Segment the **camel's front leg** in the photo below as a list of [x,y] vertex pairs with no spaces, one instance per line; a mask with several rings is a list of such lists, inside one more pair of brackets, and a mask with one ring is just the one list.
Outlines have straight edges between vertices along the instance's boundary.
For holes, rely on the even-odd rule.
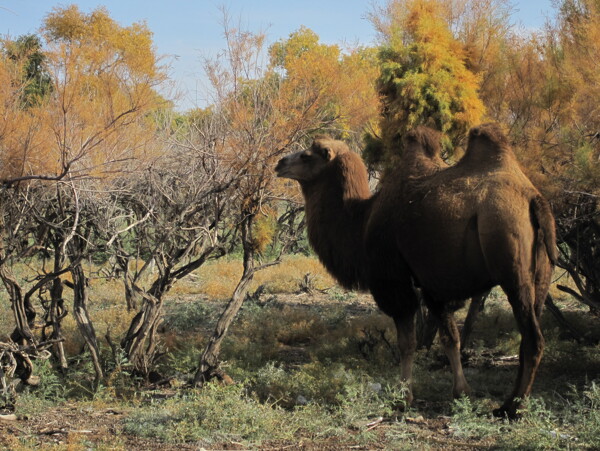
[[405,314],[400,317],[395,317],[394,319],[397,331],[397,338],[401,361],[401,380],[406,383],[408,391],[405,399],[408,406],[413,402],[412,385],[412,374],[416,348],[415,313],[415,312]]
[[415,316],[418,305],[418,300],[414,291],[408,270],[401,272],[396,279],[386,279],[373,277],[370,282],[371,292],[377,304],[382,311],[393,318],[397,332],[397,338],[401,361],[401,380],[406,383],[408,389],[405,399],[408,406],[413,401],[412,386],[412,374],[416,348]]

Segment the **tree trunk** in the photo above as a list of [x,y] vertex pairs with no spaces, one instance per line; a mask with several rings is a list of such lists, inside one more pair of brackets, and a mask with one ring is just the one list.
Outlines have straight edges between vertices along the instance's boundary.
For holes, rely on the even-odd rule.
[[[68,364],[64,347],[62,331],[62,320],[68,313],[64,305],[63,290],[62,280],[58,277],[52,282],[52,286],[50,292],[51,297],[47,321],[52,328],[52,331],[48,339],[55,342],[52,347],[53,353],[58,362],[60,368],[64,369],[68,368]],[[41,338],[45,341],[45,337]]]
[[103,378],[103,372],[100,360],[100,355],[99,348],[95,331],[87,310],[88,298],[88,280],[84,273],[84,271],[80,262],[76,262],[71,270],[73,281],[74,300],[73,313],[81,333],[89,349],[96,375],[95,382],[97,386]]
[[[24,297],[22,289],[11,270],[3,263],[0,267],[0,275],[9,295],[11,302],[16,325],[15,330],[11,333],[10,338],[16,345],[22,346],[26,346],[30,345],[35,347],[37,343],[32,331],[36,314],[30,302],[29,297]],[[33,365],[29,359],[15,355],[16,368],[14,369],[15,373],[23,382],[28,383],[32,376],[33,372]]]
[[560,310],[556,305],[553,300],[552,296],[548,293],[545,303],[546,308],[551,312],[557,321],[560,325],[565,330],[579,343],[585,343],[586,339],[584,335],[578,330],[565,318]]
[[156,348],[156,331],[158,326],[162,320],[162,300],[164,293],[164,288],[160,289],[153,289],[156,295],[139,289],[135,290],[142,296],[142,305],[139,311],[133,319],[126,335],[122,340],[121,345],[125,353],[137,372],[142,375],[146,376],[154,360]]
[[121,269],[124,284],[125,294],[126,303],[128,312],[137,309],[136,296],[132,283],[130,276],[129,263],[129,258],[123,255],[121,255],[117,252],[116,258],[117,264]]
[[229,379],[219,368],[219,358],[222,342],[229,328],[240,309],[245,299],[247,291],[255,273],[254,262],[254,251],[251,242],[250,232],[253,216],[249,215],[243,220],[241,234],[244,251],[243,258],[243,273],[224,311],[218,321],[215,329],[200,359],[199,366],[194,378],[194,385],[199,387],[210,380],[216,377],[220,380]]
[[16,325],[15,329],[10,336],[11,340],[20,345],[35,344],[35,338],[32,331],[36,316],[36,312],[31,303],[29,297],[24,297],[22,288],[9,268],[4,263],[0,267],[0,276],[9,295],[12,307]]
[[[64,289],[61,278],[57,275],[51,282],[49,302],[42,302],[45,310],[44,318],[45,324],[42,330],[42,341],[50,341],[54,343],[52,346],[52,353],[58,364],[61,369],[66,369],[68,366],[63,340],[62,329],[62,320],[67,316],[68,312],[64,304],[64,299],[63,295]],[[62,240],[55,240],[53,244],[54,248],[54,274],[59,274],[64,271],[65,259],[63,251]],[[46,328],[52,328],[48,337],[46,334]]]
[[244,272],[233,293],[232,297],[218,321],[215,329],[204,352],[201,357],[199,366],[194,379],[195,386],[201,386],[206,382],[216,377],[220,379],[226,378],[219,369],[219,359],[221,344],[230,326],[241,307],[244,301],[249,285],[253,278],[254,270]]
[[196,258],[175,270],[175,264],[185,256],[187,252],[181,252],[176,256],[171,255],[167,259],[157,253],[152,261],[156,261],[159,269],[159,275],[148,291],[137,286],[135,278],[131,278],[128,272],[126,258],[120,258],[119,264],[123,271],[128,307],[135,305],[134,297],[141,296],[142,302],[140,310],[133,319],[126,335],[121,342],[121,346],[137,372],[144,376],[148,376],[150,369],[156,358],[157,336],[157,330],[163,319],[163,299],[165,295],[176,282],[204,264],[216,247],[210,246],[205,248]]

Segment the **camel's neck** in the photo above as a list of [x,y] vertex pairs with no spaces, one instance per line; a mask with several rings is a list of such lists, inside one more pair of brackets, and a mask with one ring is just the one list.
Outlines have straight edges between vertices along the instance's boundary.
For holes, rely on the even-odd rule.
[[366,172],[354,177],[348,177],[347,171],[342,170],[324,174],[311,184],[301,184],[306,203],[306,211],[309,242],[326,268],[338,281],[341,285],[347,288],[365,288],[364,266],[365,262],[363,245],[364,239],[364,230],[371,203],[371,195],[367,179]]

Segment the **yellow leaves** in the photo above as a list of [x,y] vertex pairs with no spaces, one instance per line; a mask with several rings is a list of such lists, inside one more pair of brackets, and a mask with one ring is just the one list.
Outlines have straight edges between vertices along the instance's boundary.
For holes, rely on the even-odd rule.
[[145,158],[154,135],[154,124],[147,116],[160,105],[161,99],[155,89],[167,76],[158,66],[152,43],[152,34],[144,24],[134,24],[128,27],[121,26],[110,17],[106,9],[100,7],[89,14],[82,13],[77,6],[73,6],[55,8],[46,17],[42,31],[48,43],[44,51],[44,76],[48,76],[51,89],[47,91],[43,105],[33,104],[24,109],[20,98],[25,86],[17,64],[9,58],[0,60],[0,104],[2,119],[0,141],[3,151],[0,163],[0,177],[5,179],[30,175],[56,176],[69,166],[72,177],[104,177],[119,171],[130,169],[136,159]]
[[24,108],[21,96],[28,82],[22,78],[20,61],[15,61],[3,55],[0,59],[0,147],[2,151],[0,155],[0,180],[5,180],[42,172],[52,174],[60,167],[59,160],[56,153],[52,152],[48,139],[48,130],[46,125],[44,105],[35,105],[28,108]]
[[252,225],[252,245],[255,251],[262,254],[272,242],[277,230],[277,212],[272,209],[266,209],[265,213],[259,215]]
[[321,44],[317,35],[307,28],[302,28],[296,32],[291,34],[288,40],[277,43],[270,48],[271,63],[274,70],[283,71],[283,76],[279,98],[279,108],[290,121],[304,121],[306,125],[312,123],[315,129],[329,123],[340,130],[352,130],[360,133],[372,117],[377,114],[378,100],[374,84],[377,72],[375,54],[373,50],[355,49],[343,53],[338,46]]
[[465,63],[465,53],[461,43],[453,37],[445,16],[446,11],[442,2],[438,0],[391,0],[387,10],[390,17],[378,23],[387,41],[380,51],[381,71],[378,83],[385,107],[385,112],[380,127],[383,134],[383,148],[367,152],[371,163],[392,164],[400,144],[398,137],[417,125],[423,124],[434,127],[446,134],[446,145],[451,144],[449,151],[459,144],[470,127],[480,122],[485,110],[484,106],[478,95],[480,77],[467,69]]
[[113,71],[119,64],[127,66],[128,76],[144,77],[156,77],[156,59],[152,46],[152,33],[144,23],[135,23],[128,27],[123,27],[113,20],[106,9],[101,7],[86,15],[75,4],[64,8],[56,7],[45,19],[43,31],[50,43],[63,44],[60,50],[64,59],[68,55],[78,60],[81,69],[99,74],[105,71]]
[[75,5],[64,8],[56,8],[46,18],[43,31],[51,40],[47,51],[56,86],[55,96],[48,106],[50,125],[56,136],[60,138],[56,144],[61,151],[63,160],[76,163],[74,170],[86,174],[97,175],[106,174],[128,166],[130,161],[141,156],[147,142],[152,136],[152,123],[146,120],[146,115],[158,106],[160,98],[153,89],[167,77],[158,67],[152,44],[152,34],[144,24],[134,24],[128,27],[122,27],[111,18],[105,8],[99,8],[88,14],[82,13]]
[[47,39],[51,41],[62,39],[73,41],[81,38],[85,34],[86,26],[85,19],[77,5],[71,5],[65,8],[56,7],[45,17],[45,31]]

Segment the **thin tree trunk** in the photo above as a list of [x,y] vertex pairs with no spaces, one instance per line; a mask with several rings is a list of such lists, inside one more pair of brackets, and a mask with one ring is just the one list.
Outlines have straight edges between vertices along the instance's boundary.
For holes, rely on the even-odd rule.
[[254,263],[254,251],[250,241],[250,229],[253,216],[249,216],[244,219],[241,232],[244,251],[243,260],[243,273],[224,311],[218,321],[214,332],[200,359],[199,366],[194,378],[194,385],[201,387],[206,382],[216,377],[221,380],[229,378],[219,368],[219,358],[222,342],[229,328],[240,309],[245,299],[246,294],[255,272]]
[[249,285],[253,278],[254,271],[250,270],[249,272],[245,272],[238,283],[230,300],[224,311],[218,321],[215,329],[204,352],[201,357],[199,366],[194,379],[195,386],[201,386],[206,382],[216,377],[223,380],[225,376],[219,369],[219,357],[222,342],[230,326],[241,307],[244,301]]
[[[34,348],[37,343],[32,331],[34,324],[36,313],[31,304],[28,297],[23,296],[23,291],[10,269],[4,263],[0,267],[0,275],[9,295],[11,302],[16,325],[15,330],[11,333],[10,338],[15,344],[22,346],[32,345]],[[33,369],[33,365],[29,359],[15,355],[16,366],[15,373],[25,384],[32,379]]]
[[100,357],[99,348],[95,331],[87,309],[88,299],[88,280],[84,273],[81,263],[77,262],[71,270],[73,281],[74,300],[73,313],[81,333],[89,349],[96,376],[95,382],[97,386],[103,378],[103,372]]
[[[56,240],[54,243],[54,274],[58,274],[52,281],[50,289],[50,301],[43,304],[46,311],[44,316],[45,324],[42,330],[42,341],[53,341],[52,352],[60,368],[64,369],[68,368],[68,364],[64,347],[62,331],[62,320],[66,317],[68,313],[65,307],[63,294],[64,290],[63,284],[59,274],[64,271],[65,259],[63,251],[62,241]],[[46,328],[51,328],[51,332],[49,336],[46,335]]]
[[572,325],[564,316],[560,310],[555,304],[551,295],[548,294],[545,301],[545,305],[547,308],[553,315],[557,321],[564,329],[568,331],[575,340],[580,343],[584,343],[586,340],[585,336]]
[[32,331],[36,316],[36,312],[31,303],[29,297],[24,297],[22,288],[9,268],[4,263],[0,267],[0,276],[8,293],[10,298],[16,325],[15,329],[10,336],[11,340],[22,345],[31,344],[35,344],[35,338]]
[[121,345],[125,352],[129,360],[140,374],[146,376],[154,359],[156,343],[155,336],[156,330],[162,319],[162,301],[164,289],[152,289],[157,295],[141,290],[137,290],[142,297],[142,305],[140,310],[133,319],[126,335],[122,340]]
[[121,269],[123,273],[123,279],[124,285],[127,310],[129,312],[137,309],[136,296],[130,277],[129,262],[129,258],[123,255],[119,255],[119,250],[116,257],[117,264]]
[[142,299],[142,304],[140,310],[133,318],[127,333],[121,342],[121,346],[124,350],[129,360],[133,364],[136,371],[143,376],[148,376],[151,367],[156,357],[157,337],[157,330],[163,319],[163,298],[176,281],[184,277],[205,263],[214,250],[214,245],[206,248],[197,258],[178,269],[173,269],[178,258],[174,258],[167,262],[162,258],[156,258],[152,261],[159,261],[159,276],[153,283],[148,292],[136,285],[136,280],[129,277],[126,267],[126,260],[122,259],[119,263],[124,272],[126,290],[131,298],[139,295]]
[[68,368],[68,364],[64,347],[62,331],[62,320],[68,313],[64,305],[63,290],[62,280],[58,277],[52,282],[52,286],[50,292],[50,304],[49,309],[48,322],[52,329],[49,339],[55,342],[52,347],[54,355],[58,362],[60,368],[64,369]]

